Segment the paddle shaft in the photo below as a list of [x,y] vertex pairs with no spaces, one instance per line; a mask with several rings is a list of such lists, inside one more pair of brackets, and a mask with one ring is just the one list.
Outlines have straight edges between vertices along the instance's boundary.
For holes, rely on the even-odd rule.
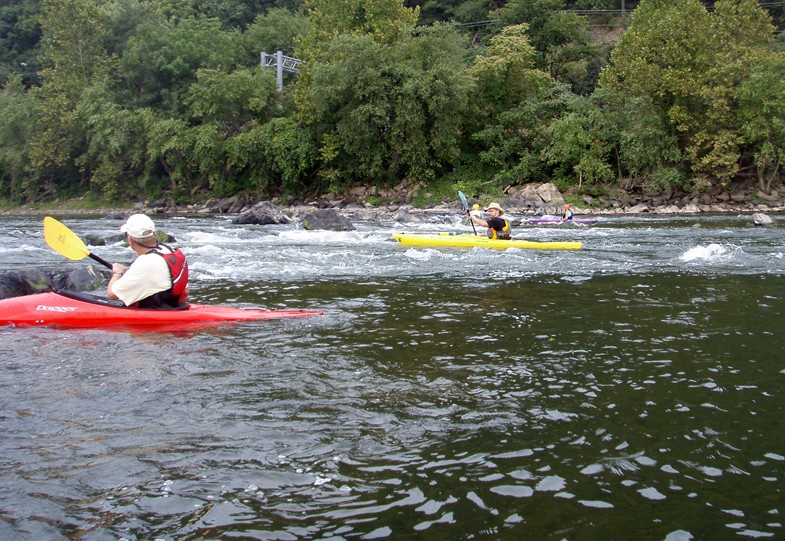
[[113,265],[99,256],[96,255],[91,252],[87,256],[111,270],[113,267]]

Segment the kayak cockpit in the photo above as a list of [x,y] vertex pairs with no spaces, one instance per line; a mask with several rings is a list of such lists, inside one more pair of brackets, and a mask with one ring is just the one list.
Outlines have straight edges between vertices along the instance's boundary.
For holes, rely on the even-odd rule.
[[177,311],[188,310],[190,306],[186,303],[181,304],[176,307],[170,307],[166,306],[159,308],[140,308],[128,307],[120,300],[113,300],[100,296],[84,292],[64,290],[59,290],[54,292],[64,297],[79,301],[97,305],[138,311]]

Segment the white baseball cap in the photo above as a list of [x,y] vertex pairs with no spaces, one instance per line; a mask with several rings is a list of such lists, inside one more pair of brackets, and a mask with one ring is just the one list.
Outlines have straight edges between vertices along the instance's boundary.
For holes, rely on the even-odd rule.
[[124,225],[120,227],[121,232],[126,233],[134,238],[146,238],[154,235],[156,229],[153,221],[146,214],[133,214],[128,219]]

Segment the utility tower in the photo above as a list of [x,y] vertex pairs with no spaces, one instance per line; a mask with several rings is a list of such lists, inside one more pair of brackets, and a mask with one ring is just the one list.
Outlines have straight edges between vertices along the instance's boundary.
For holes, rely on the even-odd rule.
[[296,58],[285,56],[280,50],[273,54],[269,54],[263,51],[260,55],[260,60],[262,68],[276,68],[276,74],[277,86],[279,93],[283,90],[283,72],[299,73],[298,66],[305,61]]

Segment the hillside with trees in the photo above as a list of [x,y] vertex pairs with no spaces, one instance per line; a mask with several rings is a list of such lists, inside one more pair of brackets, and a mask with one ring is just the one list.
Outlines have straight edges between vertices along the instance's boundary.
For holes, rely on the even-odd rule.
[[[417,204],[427,204],[460,190],[472,195],[499,194],[508,187],[552,181],[564,192],[595,195],[659,190],[692,193],[751,185],[764,194],[781,185],[785,146],[785,51],[780,27],[785,6],[748,0],[575,0],[9,0],[0,9],[0,197],[7,205],[84,196],[120,201],[166,198],[184,203],[237,194],[259,197],[310,197],[328,192],[341,194],[359,186],[383,189],[401,185],[422,187]],[[275,69],[261,67],[260,54],[278,52],[299,61],[296,71],[286,71],[279,90]]]

